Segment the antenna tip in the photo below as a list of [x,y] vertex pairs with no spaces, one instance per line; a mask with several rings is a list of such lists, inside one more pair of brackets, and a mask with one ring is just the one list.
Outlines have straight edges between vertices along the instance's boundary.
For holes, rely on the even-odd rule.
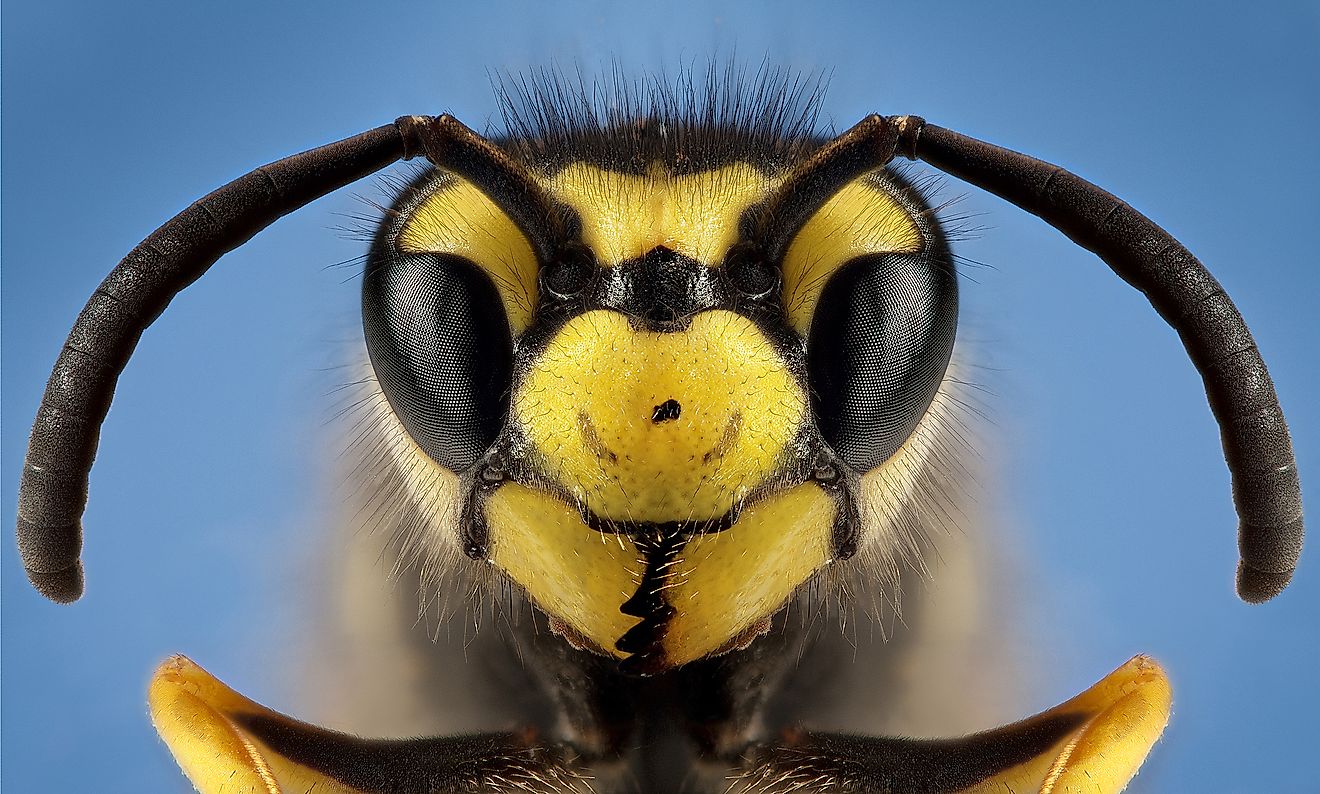
[[1240,562],[1237,575],[1237,593],[1244,602],[1256,604],[1266,602],[1279,594],[1289,584],[1294,571],[1291,569],[1281,572],[1264,571],[1250,567]]
[[77,562],[71,567],[60,571],[46,572],[25,569],[30,582],[44,596],[57,603],[66,604],[79,600],[84,591],[84,572],[81,562]]

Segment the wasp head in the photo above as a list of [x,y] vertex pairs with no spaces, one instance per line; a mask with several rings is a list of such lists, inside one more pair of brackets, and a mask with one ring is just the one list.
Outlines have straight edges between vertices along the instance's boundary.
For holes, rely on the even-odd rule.
[[[917,486],[939,419],[937,396],[952,354],[958,290],[942,234],[919,192],[890,170],[857,162],[848,133],[831,143],[786,125],[745,125],[653,115],[622,130],[571,125],[499,141],[498,173],[485,179],[433,169],[405,188],[379,232],[364,282],[363,303],[369,355],[403,440],[390,447],[414,480],[441,484],[421,490],[424,546],[462,549],[519,586],[572,644],[621,659],[625,669],[648,674],[749,644],[793,596],[865,547],[887,555],[898,542],[892,524]],[[557,136],[551,158],[536,143]]]

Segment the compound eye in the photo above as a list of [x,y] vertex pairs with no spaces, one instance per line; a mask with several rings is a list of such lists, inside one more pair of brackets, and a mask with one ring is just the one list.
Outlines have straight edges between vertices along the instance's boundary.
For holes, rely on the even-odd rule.
[[932,403],[948,365],[955,335],[957,308],[956,277],[947,262],[920,254],[879,254],[857,258],[838,270],[822,291],[808,337],[807,358],[814,412],[824,438],[850,467],[862,472],[873,470],[890,458],[908,439]]
[[381,388],[392,409],[414,441],[435,462],[457,473],[468,469],[490,448],[504,425],[508,413],[513,367],[513,337],[527,330],[537,301],[539,261],[522,226],[476,184],[440,170],[423,174],[399,196],[382,225],[369,258],[362,291],[363,322],[369,356]]
[[848,466],[859,472],[872,471],[894,455],[913,432],[933,402],[950,359],[956,327],[958,283],[943,235],[921,195],[897,176],[882,170],[862,176],[841,189],[806,221],[790,243],[782,262],[784,306],[791,327],[806,339],[808,373],[813,410],[822,436]]
[[362,300],[364,330],[371,364],[390,406],[419,447],[437,463],[453,471],[464,471],[477,461],[493,443],[507,416],[512,375],[512,338],[500,295],[488,276],[469,261],[451,254],[396,254],[371,263],[364,278]]
[[731,247],[724,260],[724,270],[730,283],[739,294],[745,298],[753,300],[762,300],[771,295],[780,285],[779,270],[769,263],[760,247],[745,241]]
[[414,441],[435,462],[457,473],[470,468],[492,446],[507,417],[513,367],[513,337],[527,329],[536,302],[538,262],[527,236],[518,224],[475,184],[439,171],[424,174],[401,194],[386,217],[369,258],[362,289],[363,324],[369,356],[381,388],[392,409]]
[[579,297],[593,281],[599,269],[593,251],[587,246],[579,242],[572,242],[561,247],[555,259],[541,271],[540,280],[541,288],[546,296],[561,301],[568,301]]

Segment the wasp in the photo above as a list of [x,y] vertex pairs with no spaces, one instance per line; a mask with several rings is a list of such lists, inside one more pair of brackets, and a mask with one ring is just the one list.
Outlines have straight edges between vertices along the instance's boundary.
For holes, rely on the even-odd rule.
[[719,85],[622,97],[601,109],[557,83],[537,84],[509,102],[504,131],[484,137],[452,116],[413,116],[258,168],[195,202],[133,249],[93,294],[62,349],[34,424],[19,495],[18,544],[30,582],[55,602],[82,595],[81,524],[92,460],[115,386],[142,332],[222,255],[309,201],[405,159],[430,164],[401,186],[375,232],[362,277],[361,306],[365,346],[359,478],[374,483],[370,500],[401,562],[420,577],[423,606],[448,593],[504,593],[529,615],[478,657],[481,664],[518,670],[505,700],[525,707],[519,729],[421,738],[364,738],[299,721],[243,697],[182,656],[164,662],[150,685],[151,718],[185,773],[200,791],[462,792],[475,791],[991,792],[1122,791],[1168,721],[1171,687],[1154,660],[1136,657],[1072,700],[1011,725],[942,740],[863,735],[802,723],[795,695],[830,682],[803,682],[836,647],[792,613],[866,592],[897,601],[924,557],[961,461],[957,393],[958,280],[948,234],[929,198],[893,161],[918,161],[1002,197],[1058,229],[1143,293],[1184,342],[1220,426],[1240,520],[1238,594],[1251,603],[1271,599],[1289,583],[1303,542],[1300,491],[1290,437],[1264,362],[1232,300],[1189,250],[1127,203],[1063,168],[910,116],[868,116],[837,136],[816,131],[813,103],[773,78],[749,89]]

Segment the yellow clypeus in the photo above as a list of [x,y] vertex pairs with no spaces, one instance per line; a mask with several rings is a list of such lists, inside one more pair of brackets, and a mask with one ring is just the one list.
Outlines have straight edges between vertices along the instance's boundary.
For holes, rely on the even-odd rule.
[[516,426],[532,445],[535,464],[601,520],[623,522],[707,521],[721,518],[782,467],[788,447],[796,437],[807,416],[806,395],[769,339],[751,320],[727,310],[698,313],[683,331],[662,333],[635,330],[626,315],[598,309],[572,318],[554,335],[515,391],[511,409]]

